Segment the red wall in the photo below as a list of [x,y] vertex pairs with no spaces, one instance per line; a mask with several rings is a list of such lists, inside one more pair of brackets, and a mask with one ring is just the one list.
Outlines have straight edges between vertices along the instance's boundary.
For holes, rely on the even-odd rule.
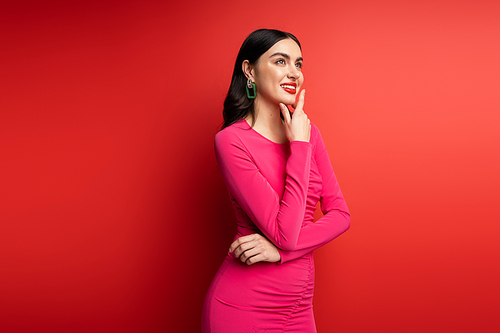
[[321,130],[353,217],[351,230],[315,253],[317,269],[315,311],[319,332],[491,332],[499,325],[500,263],[499,237],[500,159],[500,1],[224,1],[137,2],[123,1],[21,1],[0,7],[0,332],[198,332],[204,293],[223,258],[235,230],[233,214],[213,155],[213,138],[221,121],[221,108],[239,46],[248,33],[260,27],[273,27],[294,32],[303,44],[305,84],[308,91],[305,110]]

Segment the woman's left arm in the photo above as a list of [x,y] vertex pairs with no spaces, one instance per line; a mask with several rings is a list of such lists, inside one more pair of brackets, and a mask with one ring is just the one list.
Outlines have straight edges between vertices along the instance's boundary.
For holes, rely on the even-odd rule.
[[248,265],[263,261],[266,262],[280,262],[281,257],[277,247],[264,236],[257,233],[252,234],[240,237],[232,243],[229,249],[230,253],[234,251],[234,256]]
[[320,199],[321,209],[324,215],[314,223],[308,225],[301,229],[297,243],[297,245],[293,251],[289,251],[279,250],[281,258],[281,263],[301,257],[326,244],[349,229],[350,225],[350,214],[341,191],[328,155],[326,147],[319,131],[314,125],[311,131],[311,138],[314,135],[315,146],[313,152],[323,183],[323,187]]
[[296,246],[294,250],[288,251],[275,248],[272,243],[262,240],[263,236],[256,234],[241,237],[231,244],[230,251],[234,251],[235,257],[248,264],[252,264],[260,261],[279,262],[283,263],[301,257],[326,244],[350,228],[350,215],[333,170],[325,145],[317,128],[312,125],[311,134],[311,139],[314,139],[316,145],[313,153],[320,173],[323,181],[323,187],[320,199],[321,209],[324,216],[314,223],[301,228]]

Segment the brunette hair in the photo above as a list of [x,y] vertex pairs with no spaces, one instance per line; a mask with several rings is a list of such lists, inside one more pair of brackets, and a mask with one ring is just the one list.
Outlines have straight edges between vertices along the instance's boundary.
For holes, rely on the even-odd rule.
[[263,54],[270,49],[273,45],[282,40],[289,38],[296,42],[301,49],[300,42],[293,34],[279,30],[269,29],[258,29],[250,34],[243,43],[239,51],[235,64],[229,89],[224,102],[223,116],[224,120],[221,130],[227,127],[241,119],[245,118],[250,113],[254,122],[255,121],[254,104],[254,99],[247,99],[246,88],[247,79],[242,70],[242,64],[244,60],[248,60],[250,64],[254,64],[259,58]]

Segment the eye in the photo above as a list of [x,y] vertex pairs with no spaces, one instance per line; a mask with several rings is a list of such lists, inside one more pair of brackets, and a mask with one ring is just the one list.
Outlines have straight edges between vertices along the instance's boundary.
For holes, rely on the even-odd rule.
[[276,64],[280,64],[281,65],[285,64],[285,60],[283,59],[278,59],[276,62]]
[[300,69],[302,69],[303,65],[302,62],[299,62],[295,64],[296,67]]

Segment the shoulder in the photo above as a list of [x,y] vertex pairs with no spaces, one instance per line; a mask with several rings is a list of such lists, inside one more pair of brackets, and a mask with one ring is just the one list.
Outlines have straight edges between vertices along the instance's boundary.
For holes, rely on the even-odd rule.
[[311,122],[311,132],[310,141],[312,144],[314,149],[314,147],[319,143],[317,142],[322,142],[322,137],[319,129],[316,125]]
[[321,134],[319,129],[315,125],[311,123],[311,136],[310,141],[312,145],[313,151],[313,156],[316,156],[318,159],[320,155],[324,154],[326,150],[327,150]]
[[321,136],[320,132],[317,126],[311,122],[311,137],[318,138],[316,137]]
[[214,144],[216,152],[223,150],[234,149],[234,148],[239,149],[244,149],[243,142],[241,138],[245,133],[244,123],[243,125],[241,120],[221,130],[215,135]]

